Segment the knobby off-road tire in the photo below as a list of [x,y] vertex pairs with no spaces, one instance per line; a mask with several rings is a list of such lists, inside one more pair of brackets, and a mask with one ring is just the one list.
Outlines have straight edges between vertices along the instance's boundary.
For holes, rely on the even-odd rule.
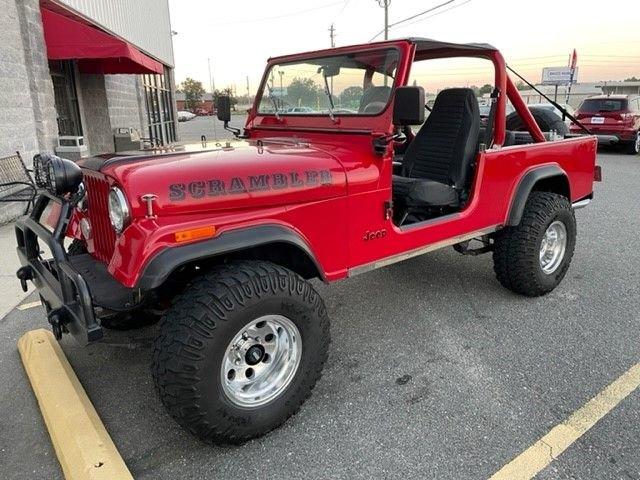
[[[562,136],[569,133],[569,129],[564,121],[556,114],[552,111],[547,110],[543,108],[538,108],[534,107],[530,109],[531,113],[542,132],[555,131],[557,134]],[[506,129],[510,131],[527,131],[524,123],[517,112],[511,112],[506,118]]]
[[[161,321],[160,331],[154,346],[152,372],[157,394],[171,416],[182,426],[205,442],[238,444],[266,433],[278,426],[297,411],[310,394],[320,376],[327,357],[330,339],[329,322],[323,301],[311,285],[294,272],[268,262],[256,261],[243,261],[222,266],[194,280],[176,299]],[[298,362],[286,385],[272,390],[279,393],[264,403],[252,398],[245,398],[248,404],[239,404],[239,398],[228,391],[239,386],[234,381],[246,382],[249,374],[247,363],[237,367],[229,366],[230,352],[246,352],[241,361],[249,360],[248,342],[259,341],[259,320],[265,318],[288,322],[288,329],[296,332]],[[283,357],[278,353],[273,353],[273,359],[262,358],[256,367],[267,368],[268,361]],[[273,330],[270,340],[280,347],[282,338]],[[270,335],[264,335],[261,340],[266,342]],[[239,356],[234,361],[239,365]]]
[[[493,254],[494,270],[498,280],[506,288],[516,293],[528,296],[539,296],[549,293],[562,281],[569,267],[575,246],[576,236],[576,222],[573,209],[567,197],[554,193],[533,191],[529,196],[519,225],[505,228],[496,234]],[[552,245],[548,240],[553,237],[553,232],[562,231],[564,225],[566,240],[563,256],[554,263],[548,263],[545,267],[552,271],[545,272],[541,258],[541,248]],[[550,238],[547,232],[551,232]]]

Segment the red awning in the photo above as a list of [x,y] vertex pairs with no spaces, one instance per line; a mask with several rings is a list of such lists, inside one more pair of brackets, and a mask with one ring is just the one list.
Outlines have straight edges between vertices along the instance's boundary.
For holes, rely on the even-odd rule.
[[125,41],[115,37],[103,31],[58,13],[42,8],[41,12],[48,58],[52,60],[77,60],[79,70],[84,73],[109,74],[163,74],[163,64],[149,57]]

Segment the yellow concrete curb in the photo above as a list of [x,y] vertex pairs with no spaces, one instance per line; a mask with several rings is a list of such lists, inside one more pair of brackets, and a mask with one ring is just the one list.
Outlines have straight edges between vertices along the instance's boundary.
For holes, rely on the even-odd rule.
[[26,332],[18,342],[18,348],[26,371],[37,399],[59,461],[66,479],[72,480],[81,479],[107,479],[116,480],[133,478],[110,437],[58,343],[49,331],[42,329]]

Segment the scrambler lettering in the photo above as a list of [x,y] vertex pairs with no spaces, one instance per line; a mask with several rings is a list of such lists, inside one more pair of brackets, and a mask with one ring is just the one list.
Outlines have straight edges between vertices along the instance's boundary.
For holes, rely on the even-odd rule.
[[169,185],[169,200],[173,202],[182,201],[189,197],[195,199],[199,199],[207,197],[238,194],[249,192],[275,190],[289,188],[303,188],[307,186],[332,185],[331,171],[327,170],[308,170],[301,172],[280,172],[271,174],[251,175],[244,177],[233,177],[227,181],[219,179],[198,180],[187,183],[177,183]]

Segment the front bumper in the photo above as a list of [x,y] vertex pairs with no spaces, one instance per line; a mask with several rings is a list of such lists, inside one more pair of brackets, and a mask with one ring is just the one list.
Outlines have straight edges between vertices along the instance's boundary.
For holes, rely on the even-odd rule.
[[[19,218],[16,223],[15,228],[17,243],[17,253],[22,266],[16,274],[26,290],[26,280],[31,280],[38,290],[42,301],[46,309],[48,319],[58,339],[64,331],[71,333],[79,343],[84,344],[100,339],[103,335],[102,329],[96,320],[92,298],[87,283],[70,262],[64,248],[64,240],[68,224],[74,207],[69,201],[55,197],[47,192],[42,191],[30,215]],[[40,219],[50,201],[60,203],[60,213],[58,221],[52,232],[40,223]],[[52,259],[43,259],[39,241],[45,243],[52,255]]]

